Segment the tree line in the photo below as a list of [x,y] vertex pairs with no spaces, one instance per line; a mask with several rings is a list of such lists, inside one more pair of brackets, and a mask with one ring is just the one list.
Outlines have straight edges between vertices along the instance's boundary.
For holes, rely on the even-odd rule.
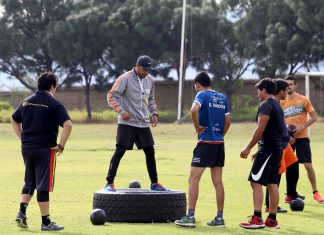
[[[36,75],[44,71],[53,71],[60,77],[59,86],[69,87],[76,83],[82,84],[84,88],[88,119],[91,119],[90,89],[93,85],[96,89],[103,90],[119,75],[133,66],[139,54],[148,54],[155,59],[157,69],[156,73],[167,79],[171,68],[179,72],[182,7],[182,0],[93,0],[89,1],[75,0],[0,0],[4,10],[3,14],[0,18],[0,71],[17,80],[32,92],[36,89]],[[323,63],[324,49],[324,5],[320,0],[224,0],[219,3],[213,0],[191,0],[187,5],[186,40],[186,53],[185,66],[207,71],[213,75],[214,82],[225,92],[231,102],[234,91],[241,88],[241,75],[250,68],[261,77],[276,77],[287,73],[293,74],[302,69],[309,70],[313,67],[317,68]]]

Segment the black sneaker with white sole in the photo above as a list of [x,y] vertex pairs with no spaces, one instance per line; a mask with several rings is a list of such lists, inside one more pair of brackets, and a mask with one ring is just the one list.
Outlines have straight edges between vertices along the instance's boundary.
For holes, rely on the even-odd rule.
[[24,215],[20,210],[17,215],[15,220],[16,222],[18,227],[23,228],[28,228],[27,219],[26,215]]
[[51,222],[50,224],[46,226],[47,225],[41,224],[41,231],[56,231],[63,230],[64,228],[64,226],[60,226],[55,223],[56,222]]

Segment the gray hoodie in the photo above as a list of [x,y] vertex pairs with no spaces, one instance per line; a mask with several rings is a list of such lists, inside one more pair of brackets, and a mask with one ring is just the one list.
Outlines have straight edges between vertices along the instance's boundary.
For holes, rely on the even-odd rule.
[[[144,78],[139,78],[136,74],[134,68],[118,77],[113,86],[107,95],[108,104],[118,113],[118,124],[123,124],[138,127],[149,127],[150,123],[150,115],[157,115],[157,111],[155,99],[155,87],[152,75],[149,75]],[[131,117],[128,121],[123,120],[121,116],[125,111],[129,113]]]

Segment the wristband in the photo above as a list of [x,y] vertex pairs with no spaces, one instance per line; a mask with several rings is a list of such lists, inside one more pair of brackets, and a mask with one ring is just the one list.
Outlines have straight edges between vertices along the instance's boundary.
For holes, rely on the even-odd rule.
[[57,145],[62,152],[64,150],[64,146],[60,144]]

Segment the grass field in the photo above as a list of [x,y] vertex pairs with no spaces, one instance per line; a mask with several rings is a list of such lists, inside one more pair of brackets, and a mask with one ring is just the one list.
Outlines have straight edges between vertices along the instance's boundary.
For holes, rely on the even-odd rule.
[[[116,125],[74,125],[72,135],[66,147],[65,153],[58,158],[56,170],[56,183],[54,193],[50,194],[51,202],[51,218],[66,228],[61,234],[189,234],[241,234],[252,233],[265,234],[277,232],[266,229],[255,231],[243,230],[238,226],[239,222],[245,221],[247,216],[253,213],[251,190],[247,178],[251,164],[250,160],[240,159],[239,154],[242,148],[246,146],[255,127],[255,123],[237,123],[232,125],[226,139],[226,159],[224,171],[224,182],[226,195],[224,216],[226,228],[215,228],[207,227],[206,222],[212,219],[216,211],[214,191],[208,170],[204,174],[200,186],[200,194],[196,210],[197,227],[193,229],[186,229],[177,227],[172,223],[137,224],[117,223],[107,223],[103,226],[94,226],[90,223],[89,214],[92,209],[92,201],[93,193],[103,187],[110,158],[114,150]],[[19,207],[19,197],[23,183],[23,163],[19,148],[20,144],[9,124],[0,124],[0,173],[0,234],[33,234],[40,233],[40,214],[35,197],[30,203],[27,214],[30,229],[26,230],[17,229],[14,219]],[[193,149],[196,143],[196,137],[191,125],[160,124],[153,129],[156,145],[156,152],[159,180],[169,188],[187,191],[187,181]],[[280,234],[324,234],[324,204],[318,204],[312,200],[311,188],[307,178],[305,169],[301,165],[298,191],[306,196],[304,211],[299,213],[290,211],[286,214],[281,214],[277,217],[281,225]],[[119,187],[127,187],[129,181],[136,179],[142,183],[142,187],[149,187],[149,179],[146,171],[145,160],[143,152],[135,150],[128,151],[122,160],[118,172],[115,183]],[[318,188],[324,193],[324,129],[324,123],[320,122],[313,125],[311,143],[313,154],[313,161],[318,181]],[[285,180],[283,176],[280,194],[280,205],[288,209],[288,205],[283,202],[284,196]]]

